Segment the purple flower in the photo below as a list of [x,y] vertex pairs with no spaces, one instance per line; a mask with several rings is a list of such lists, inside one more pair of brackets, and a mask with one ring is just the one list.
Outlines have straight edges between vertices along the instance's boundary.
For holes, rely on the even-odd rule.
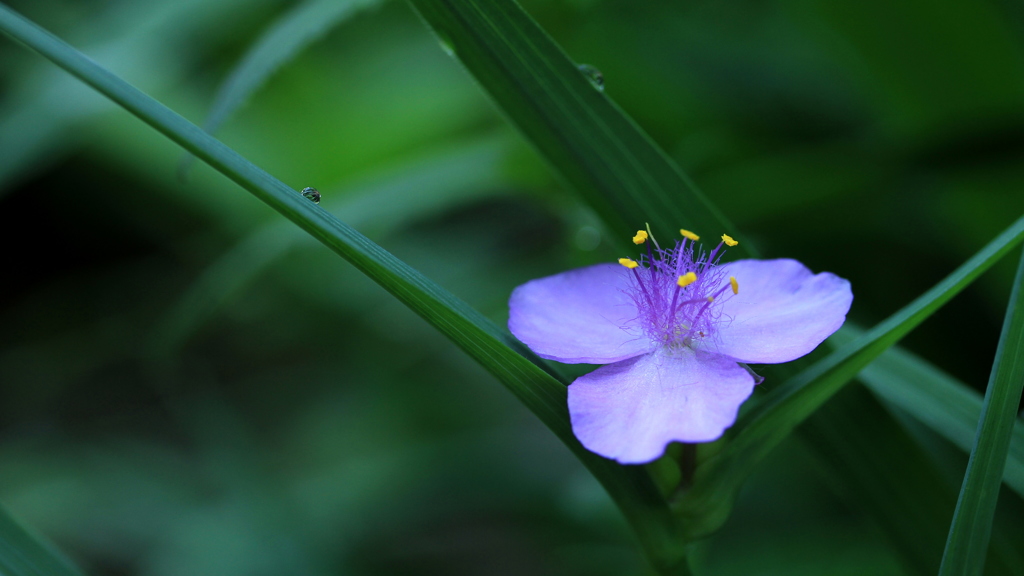
[[511,295],[509,327],[514,335],[542,357],[566,363],[607,364],[575,380],[568,388],[568,406],[575,435],[587,449],[622,463],[645,463],[660,457],[669,442],[707,442],[719,438],[735,421],[739,407],[751,394],[757,378],[744,364],[770,364],[790,361],[807,354],[842,325],[853,299],[849,282],[830,273],[814,274],[796,260],[743,260],[720,265],[723,247],[738,244],[727,235],[709,254],[698,247],[696,234],[681,229],[684,239],[669,250],[649,245],[647,232],[639,231],[633,242],[647,245],[647,254],[638,261],[624,258],[617,264],[599,264],[535,280],[518,287]]

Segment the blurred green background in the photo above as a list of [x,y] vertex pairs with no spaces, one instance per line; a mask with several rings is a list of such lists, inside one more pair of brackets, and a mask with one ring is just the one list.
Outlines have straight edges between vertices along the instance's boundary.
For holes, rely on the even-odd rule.
[[[197,163],[182,181],[177,146],[7,39],[0,50],[0,501],[95,575],[445,574],[464,575],[645,574],[646,567],[622,520],[599,486],[555,438],[489,375],[375,285],[212,169]],[[524,4],[575,60],[600,68],[609,94],[668,152],[767,257],[791,257],[851,279],[856,297],[850,319],[870,326],[924,291],[1024,212],[1024,8],[1006,0],[690,0],[567,0]],[[285,66],[218,133],[227,144],[296,189],[315,185],[328,208],[501,324],[510,290],[528,279],[619,256],[609,230],[550,172],[404,2],[371,2]],[[218,86],[256,39],[296,3],[278,0],[9,0],[12,6],[197,123],[206,115]],[[746,488],[729,524],[697,551],[700,574],[904,574],[904,566],[869,517],[822,472],[818,454],[796,437],[777,451]],[[1007,260],[908,337],[904,345],[981,391],[987,380],[1013,270]],[[916,429],[956,487],[966,458]],[[1005,490],[1000,506],[1018,510],[1021,499]]]

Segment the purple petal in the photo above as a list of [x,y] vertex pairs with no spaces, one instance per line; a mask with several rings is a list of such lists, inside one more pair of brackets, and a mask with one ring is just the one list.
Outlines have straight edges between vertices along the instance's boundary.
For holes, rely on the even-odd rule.
[[814,274],[799,262],[788,259],[772,260],[744,260],[724,265],[726,275],[734,276],[738,280],[739,293],[723,298],[721,322],[716,331],[716,343],[711,348],[718,352],[746,363],[782,363],[798,358],[810,352],[843,324],[853,298],[849,282],[830,273]]
[[542,357],[566,363],[583,363],[606,364],[630,358],[649,351],[654,346],[643,334],[636,322],[638,312],[632,298],[624,291],[629,287],[628,270],[616,264],[599,264],[531,281],[516,288],[510,299],[509,329],[521,341]]
[[734,423],[739,406],[752,394],[754,380],[750,373],[731,359],[711,353],[682,348],[675,350],[662,350],[600,368],[575,380],[568,388],[568,403],[574,434],[587,449],[626,464],[646,463],[660,457],[669,441],[705,442],[717,439]]

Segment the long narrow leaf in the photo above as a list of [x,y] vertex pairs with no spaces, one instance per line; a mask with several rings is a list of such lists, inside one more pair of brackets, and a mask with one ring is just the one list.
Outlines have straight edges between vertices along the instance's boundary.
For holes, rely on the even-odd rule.
[[[187,43],[195,43],[197,38],[207,38],[218,33],[211,23],[218,23],[239,11],[246,11],[267,3],[262,0],[149,0],[145,3],[133,2],[117,2],[107,5],[93,18],[76,23],[74,30],[69,33],[88,45],[88,51],[112,69],[153,91],[179,85],[183,74],[192,66],[190,59],[195,51],[181,49]],[[66,152],[87,136],[73,127],[109,108],[109,103],[93,95],[72,79],[53,70],[31,72],[23,81],[5,86],[3,102],[0,106],[0,197],[12,191],[14,181],[27,177],[44,165],[58,161]]]
[[[369,236],[381,235],[416,218],[425,217],[440,209],[473,198],[495,193],[498,185],[504,182],[502,164],[509,139],[502,135],[472,141],[349,190],[325,191],[323,205],[328,211],[341,216],[351,225],[366,230]],[[253,232],[211,264],[168,312],[150,337],[149,350],[153,358],[169,358],[221,305],[255,278],[259,272],[300,244],[315,242],[306,233],[285,221],[274,221]],[[328,199],[339,194],[336,200]]]
[[[203,124],[203,128],[213,135],[226,120],[283,65],[299,54],[308,46],[321,38],[333,27],[342,23],[361,9],[379,2],[381,0],[309,0],[296,6],[277,20],[252,46],[217,91],[214,102]],[[194,156],[186,154],[179,167],[179,173],[186,173]]]
[[4,576],[81,576],[81,572],[74,568],[71,563],[50,545],[37,536],[32,534],[10,516],[4,508],[0,505],[0,573]]
[[[612,230],[621,228],[623,220],[633,222],[640,218],[647,218],[664,227],[672,225],[649,214],[658,198],[636,197],[629,170],[616,173],[620,165],[611,162],[605,167],[604,157],[615,158],[641,175],[636,181],[656,181],[659,152],[648,155],[646,146],[625,146],[631,139],[635,126],[618,124],[614,117],[624,117],[611,101],[595,91],[573,73],[574,63],[510,0],[481,0],[462,2],[439,0],[411,0],[440,38],[466,66],[506,114],[562,174],[579,189]],[[682,224],[681,214],[692,214],[694,204],[708,205],[707,200],[690,188],[678,187],[674,193],[662,198],[670,208],[669,219]],[[720,505],[718,521],[723,520],[729,505],[727,497],[715,501]],[[869,422],[855,421],[855,428],[871,427]],[[692,225],[706,230],[706,222]],[[601,180],[592,183],[588,177]]]
[[[649,221],[658,233],[673,234],[681,226],[714,236],[734,229],[679,169],[612,100],[596,88],[558,46],[513,0],[411,0],[412,4],[511,120],[547,159],[554,169],[585,196],[614,233],[624,235]],[[737,247],[737,255],[753,253],[748,242]]]
[[[909,414],[966,452],[970,452],[973,447],[984,398],[973,389],[911,353],[893,347],[885,352],[859,373],[858,378],[878,396]],[[1018,417],[1014,423],[1003,478],[1005,484],[1024,498],[1024,422]],[[864,331],[847,325],[832,337],[839,345],[851,342],[863,335]]]
[[604,486],[633,527],[651,562],[664,574],[686,573],[686,560],[679,546],[672,516],[649,475],[640,467],[623,467],[583,449],[571,432],[566,405],[565,385],[543,369],[528,350],[461,301],[329,213],[251,163],[179,115],[118,78],[54,36],[0,4],[0,28],[87,83],[219,171],[289,219],[358,268],[445,335],[499,379],[568,446]]
[[693,487],[677,504],[677,511],[683,520],[687,538],[701,537],[717,529],[724,521],[737,490],[756,465],[798,425],[830,398],[876,357],[890,347],[969,284],[1024,239],[1024,217],[1022,217],[970,259],[934,287],[878,325],[861,338],[837,350],[795,376],[768,395],[756,409],[745,415],[737,422],[735,435],[723,450],[698,469]]
[[976,439],[964,479],[939,572],[940,576],[951,576],[965,574],[982,574],[1002,477],[1017,411],[1024,388],[1024,253],[1022,253],[984,401]]

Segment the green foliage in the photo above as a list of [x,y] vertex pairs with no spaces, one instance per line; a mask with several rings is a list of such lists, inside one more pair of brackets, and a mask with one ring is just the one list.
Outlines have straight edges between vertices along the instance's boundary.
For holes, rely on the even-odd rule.
[[[161,90],[180,82],[193,56],[190,50],[208,44],[222,32],[216,24],[241,11],[252,11],[268,0],[230,0],[212,3],[201,0],[155,0],[147,11],[128,5],[114,7],[109,11],[82,19],[78,26],[69,31],[93,57],[102,60],[114,73],[131,75],[134,85],[146,91]],[[38,166],[47,164],[72,145],[80,142],[81,134],[69,128],[76,123],[112,108],[110,104],[64,73],[50,70],[35,72],[33,81],[21,83],[11,90],[11,100],[20,105],[3,110],[0,125],[0,182],[12,182]]]
[[[399,172],[363,185],[356,191],[330,191],[328,195],[343,199],[324,202],[324,209],[336,214],[344,214],[349,225],[359,228],[376,225],[375,235],[383,235],[415,218],[427,217],[434,211],[494,193],[506,179],[502,177],[500,163],[508,146],[505,138],[490,137],[483,140],[469,142],[455,150],[446,151]],[[254,280],[260,271],[298,247],[311,244],[309,236],[288,223],[272,222],[253,232],[209,266],[175,306],[169,310],[162,325],[151,338],[153,353],[161,358],[171,355],[213,314],[238,291]]]
[[[278,20],[252,46],[221,86],[202,126],[204,130],[212,134],[265,83],[271,75],[311,44],[322,38],[331,28],[340,24],[359,10],[375,4],[378,0],[309,0],[297,6]],[[182,172],[187,171],[190,156],[181,163]]]
[[983,573],[994,516],[1008,451],[1017,419],[1016,414],[1024,388],[1024,253],[1019,265],[986,393],[974,445],[950,530],[939,575]]
[[[910,353],[891,347],[858,374],[858,378],[877,395],[888,403],[906,412],[968,454],[972,450],[982,408],[982,394]],[[1003,479],[1005,484],[1024,498],[1024,421],[1018,418],[1013,424]],[[840,345],[852,342],[863,335],[863,331],[848,324],[832,337]]]
[[[835,486],[850,505],[865,509],[893,547],[908,572],[923,575],[935,574],[939,566],[945,534],[945,525],[955,505],[955,491],[938,473],[934,462],[898,422],[889,417],[885,407],[860,386],[852,385],[843,388],[804,424],[802,437],[828,465],[825,469],[831,486]],[[849,434],[859,420],[867,420],[873,424],[857,434]]]
[[798,425],[819,408],[873,360],[923,321],[1021,242],[1024,238],[1024,216],[982,250],[930,290],[855,341],[846,345],[802,371],[771,392],[753,409],[739,419],[734,427],[734,436],[724,449],[700,467],[694,481],[694,485],[676,507],[690,538],[704,537],[725,522],[734,495],[755,466],[762,460]]
[[[606,97],[523,10],[511,0],[455,2],[444,0],[413,0],[413,4],[437,34],[440,42],[464,64],[506,114],[563,178],[583,194],[617,237],[624,237],[650,221],[657,235],[675,235],[677,228],[733,230],[729,223],[634,122]],[[736,252],[748,253],[746,242]]]
[[585,450],[574,437],[569,424],[564,385],[548,372],[528,350],[460,300],[341,221],[252,164],[181,117],[90,61],[87,57],[10,11],[0,6],[0,29],[17,38],[105,95],[235,181],[353,264],[446,336],[500,380],[562,440],[601,481],[635,527],[656,566],[667,573],[679,573],[681,555],[673,544],[676,538],[667,507],[643,468],[620,466]]
[[[356,3],[259,0],[95,4],[37,0],[13,4],[123,78],[192,118],[225,118],[252,94],[259,94],[221,134],[262,172],[111,77],[98,78],[130,107],[205,157],[391,290],[397,299],[338,263],[334,254],[202,165],[186,187],[173,179],[178,149],[10,43],[0,46],[9,98],[0,107],[0,182],[12,288],[0,298],[0,465],[0,500],[67,550],[91,573],[188,574],[311,573],[642,573],[635,537],[662,573],[688,570],[680,556],[688,551],[699,574],[933,574],[937,569],[963,463],[941,437],[963,450],[972,445],[981,400],[928,362],[969,383],[985,380],[1012,270],[985,259],[994,271],[936,313],[951,289],[906,323],[828,356],[792,379],[786,367],[771,367],[743,422],[755,422],[788,397],[801,414],[773,433],[771,456],[742,462],[711,511],[678,527],[644,469],[616,467],[581,450],[567,429],[563,377],[525,352],[500,329],[509,290],[527,279],[619,256],[615,247],[645,220],[666,235],[682,225],[709,236],[741,226],[743,248],[792,257],[852,279],[855,320],[869,325],[912,300],[1023,211],[1018,145],[1022,112],[1020,31],[992,7],[957,1],[941,11],[873,2],[666,3],[572,2],[527,5],[540,27],[511,1],[411,2],[470,74],[460,70],[401,3],[356,13]],[[1006,490],[988,554],[988,573],[1021,573],[1022,500]],[[599,485],[508,397],[468,383],[491,380],[470,357],[483,364],[541,416],[600,479],[634,529],[632,535]],[[745,444],[753,425],[699,451],[705,473]],[[724,509],[734,513],[717,533],[687,549],[676,533],[717,524]],[[542,158],[523,146],[481,97],[474,78]],[[929,324],[905,338],[920,357],[887,346],[927,315]],[[892,411],[855,386],[830,396],[860,369],[860,377]],[[321,210],[293,192],[309,184],[325,193]],[[598,92],[576,65],[596,65],[607,82]],[[780,389],[830,365],[819,385]],[[667,458],[652,467],[671,480],[676,463]],[[1015,485],[1014,441],[1003,481]],[[461,344],[468,357],[438,337],[431,324]],[[25,272],[30,260],[52,271],[51,276]],[[581,203],[551,172],[583,193]],[[677,163],[709,194],[698,193]]]
[[30,533],[7,513],[6,509],[0,508],[0,570],[3,574],[11,576],[80,576],[80,572],[71,566],[62,555],[38,536]]

